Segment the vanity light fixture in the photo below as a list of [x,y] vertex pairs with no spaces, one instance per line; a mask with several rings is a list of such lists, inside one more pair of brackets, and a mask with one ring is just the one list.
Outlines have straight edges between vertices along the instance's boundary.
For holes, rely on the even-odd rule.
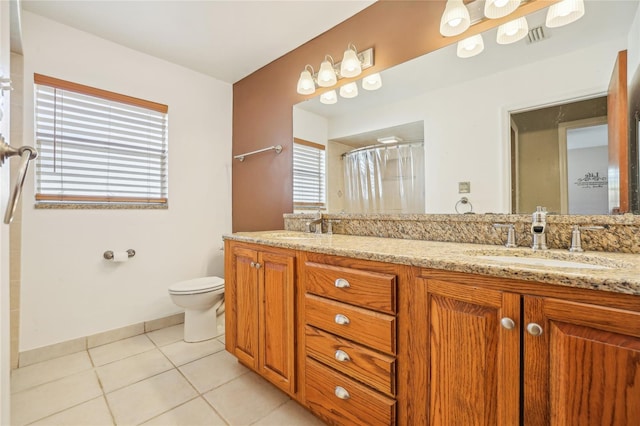
[[370,91],[379,89],[382,85],[381,77],[379,73],[375,73],[367,76],[363,78],[362,83],[362,88],[366,90],[370,90]]
[[314,69],[311,65],[307,64],[301,73],[297,86],[297,93],[303,95],[310,95],[315,93],[316,87],[330,87],[336,85],[340,79],[356,77],[364,70],[373,66],[374,56],[373,48],[369,48],[359,53],[353,44],[349,43],[342,62],[336,63],[331,55],[326,55],[320,66],[318,73],[314,73]]
[[337,94],[335,90],[331,90],[322,94],[320,97],[320,102],[324,104],[333,104],[337,103]]
[[337,83],[337,76],[335,71],[333,58],[329,55],[326,55],[324,60],[321,64],[317,79],[318,85],[321,87],[331,87]]
[[483,39],[481,34],[478,34],[465,39],[458,42],[457,49],[457,56],[461,58],[469,58],[477,55],[484,50],[484,44]]
[[553,28],[563,26],[571,23],[581,18],[585,14],[584,1],[582,0],[563,0],[558,3],[553,4],[549,9],[546,18],[546,27]]
[[444,12],[441,19],[440,28],[440,32],[442,35],[447,37],[459,35],[468,29],[471,22],[469,12],[462,0],[447,0]]
[[341,61],[340,73],[342,77],[349,78],[355,77],[359,75],[362,71],[362,65],[358,57],[358,53],[356,47],[350,42],[347,48],[344,53],[342,63]]
[[[312,76],[314,73],[313,67],[308,64],[305,67],[304,71],[301,72],[300,77],[297,84],[297,93],[304,95],[309,95],[315,93],[315,84]],[[311,71],[308,71],[310,67]]]
[[508,44],[516,42],[527,36],[529,30],[527,21],[525,17],[522,17],[515,20],[511,21],[499,26],[496,40],[498,44]]
[[501,18],[510,14],[516,10],[519,6],[522,0],[486,0],[484,10],[484,14],[487,18],[494,19]]
[[358,94],[358,90],[357,86],[355,82],[350,82],[352,83],[347,83],[347,84],[340,87],[340,96],[344,98],[353,98],[357,96]]

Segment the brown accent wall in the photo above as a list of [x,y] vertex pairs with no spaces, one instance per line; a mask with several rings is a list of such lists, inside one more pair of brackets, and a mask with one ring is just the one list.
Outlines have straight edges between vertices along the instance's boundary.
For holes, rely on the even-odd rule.
[[319,36],[234,84],[233,89],[233,156],[280,143],[285,148],[280,155],[270,152],[248,157],[242,162],[232,160],[232,210],[233,232],[283,229],[283,213],[292,213],[292,156],[291,152],[293,135],[292,107],[306,98],[320,95],[320,90],[308,97],[296,94],[296,86],[299,75],[307,63],[317,69],[325,54],[330,54],[339,61],[349,42],[361,50],[374,47],[374,65],[354,81],[367,74],[380,71],[448,45],[468,36],[482,32],[508,21],[548,6],[558,0],[535,0],[524,4],[514,14],[502,19],[484,21],[474,26],[461,37],[444,38],[439,33],[439,23],[446,0],[420,1],[388,1],[379,1]]

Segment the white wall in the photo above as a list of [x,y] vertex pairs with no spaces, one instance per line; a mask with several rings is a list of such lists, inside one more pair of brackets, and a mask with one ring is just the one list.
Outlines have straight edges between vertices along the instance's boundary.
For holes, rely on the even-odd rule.
[[[223,257],[221,235],[231,231],[231,173],[232,85],[90,35],[25,11],[23,18],[23,40],[25,56],[25,143],[33,146],[33,76],[35,72],[169,105],[169,210],[46,210],[34,208],[34,184],[32,171],[25,186],[23,212],[21,316],[21,336],[20,347],[22,351],[169,315],[181,311],[170,300],[166,290],[172,282],[203,276],[223,274]],[[126,263],[116,264],[103,260],[104,250],[125,250],[136,249],[136,256]]]
[[427,213],[455,213],[454,206],[461,196],[458,192],[458,182],[471,181],[471,194],[465,194],[473,205],[475,212],[507,213],[510,209],[510,194],[508,112],[525,108],[587,95],[605,93],[617,52],[626,48],[627,37],[616,41],[594,45],[588,48],[516,68],[508,69],[500,73],[467,81],[453,86],[440,88],[406,100],[334,119],[329,122],[329,139],[350,135],[424,119],[426,167],[425,203]]

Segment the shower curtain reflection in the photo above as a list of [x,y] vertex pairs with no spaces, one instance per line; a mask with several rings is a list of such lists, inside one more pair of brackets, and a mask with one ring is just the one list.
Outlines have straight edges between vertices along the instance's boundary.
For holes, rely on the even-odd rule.
[[424,190],[424,151],[423,142],[391,145],[379,145],[358,149],[344,154],[345,204],[345,210],[350,213],[425,213]]

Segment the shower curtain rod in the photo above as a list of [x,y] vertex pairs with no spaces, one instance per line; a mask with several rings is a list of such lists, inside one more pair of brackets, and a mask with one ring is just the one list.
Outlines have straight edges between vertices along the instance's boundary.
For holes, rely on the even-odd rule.
[[350,154],[365,151],[379,149],[395,148],[400,146],[415,145],[423,145],[425,140],[416,140],[414,141],[406,141],[393,143],[373,145],[355,149],[341,154],[341,158],[343,158]]

